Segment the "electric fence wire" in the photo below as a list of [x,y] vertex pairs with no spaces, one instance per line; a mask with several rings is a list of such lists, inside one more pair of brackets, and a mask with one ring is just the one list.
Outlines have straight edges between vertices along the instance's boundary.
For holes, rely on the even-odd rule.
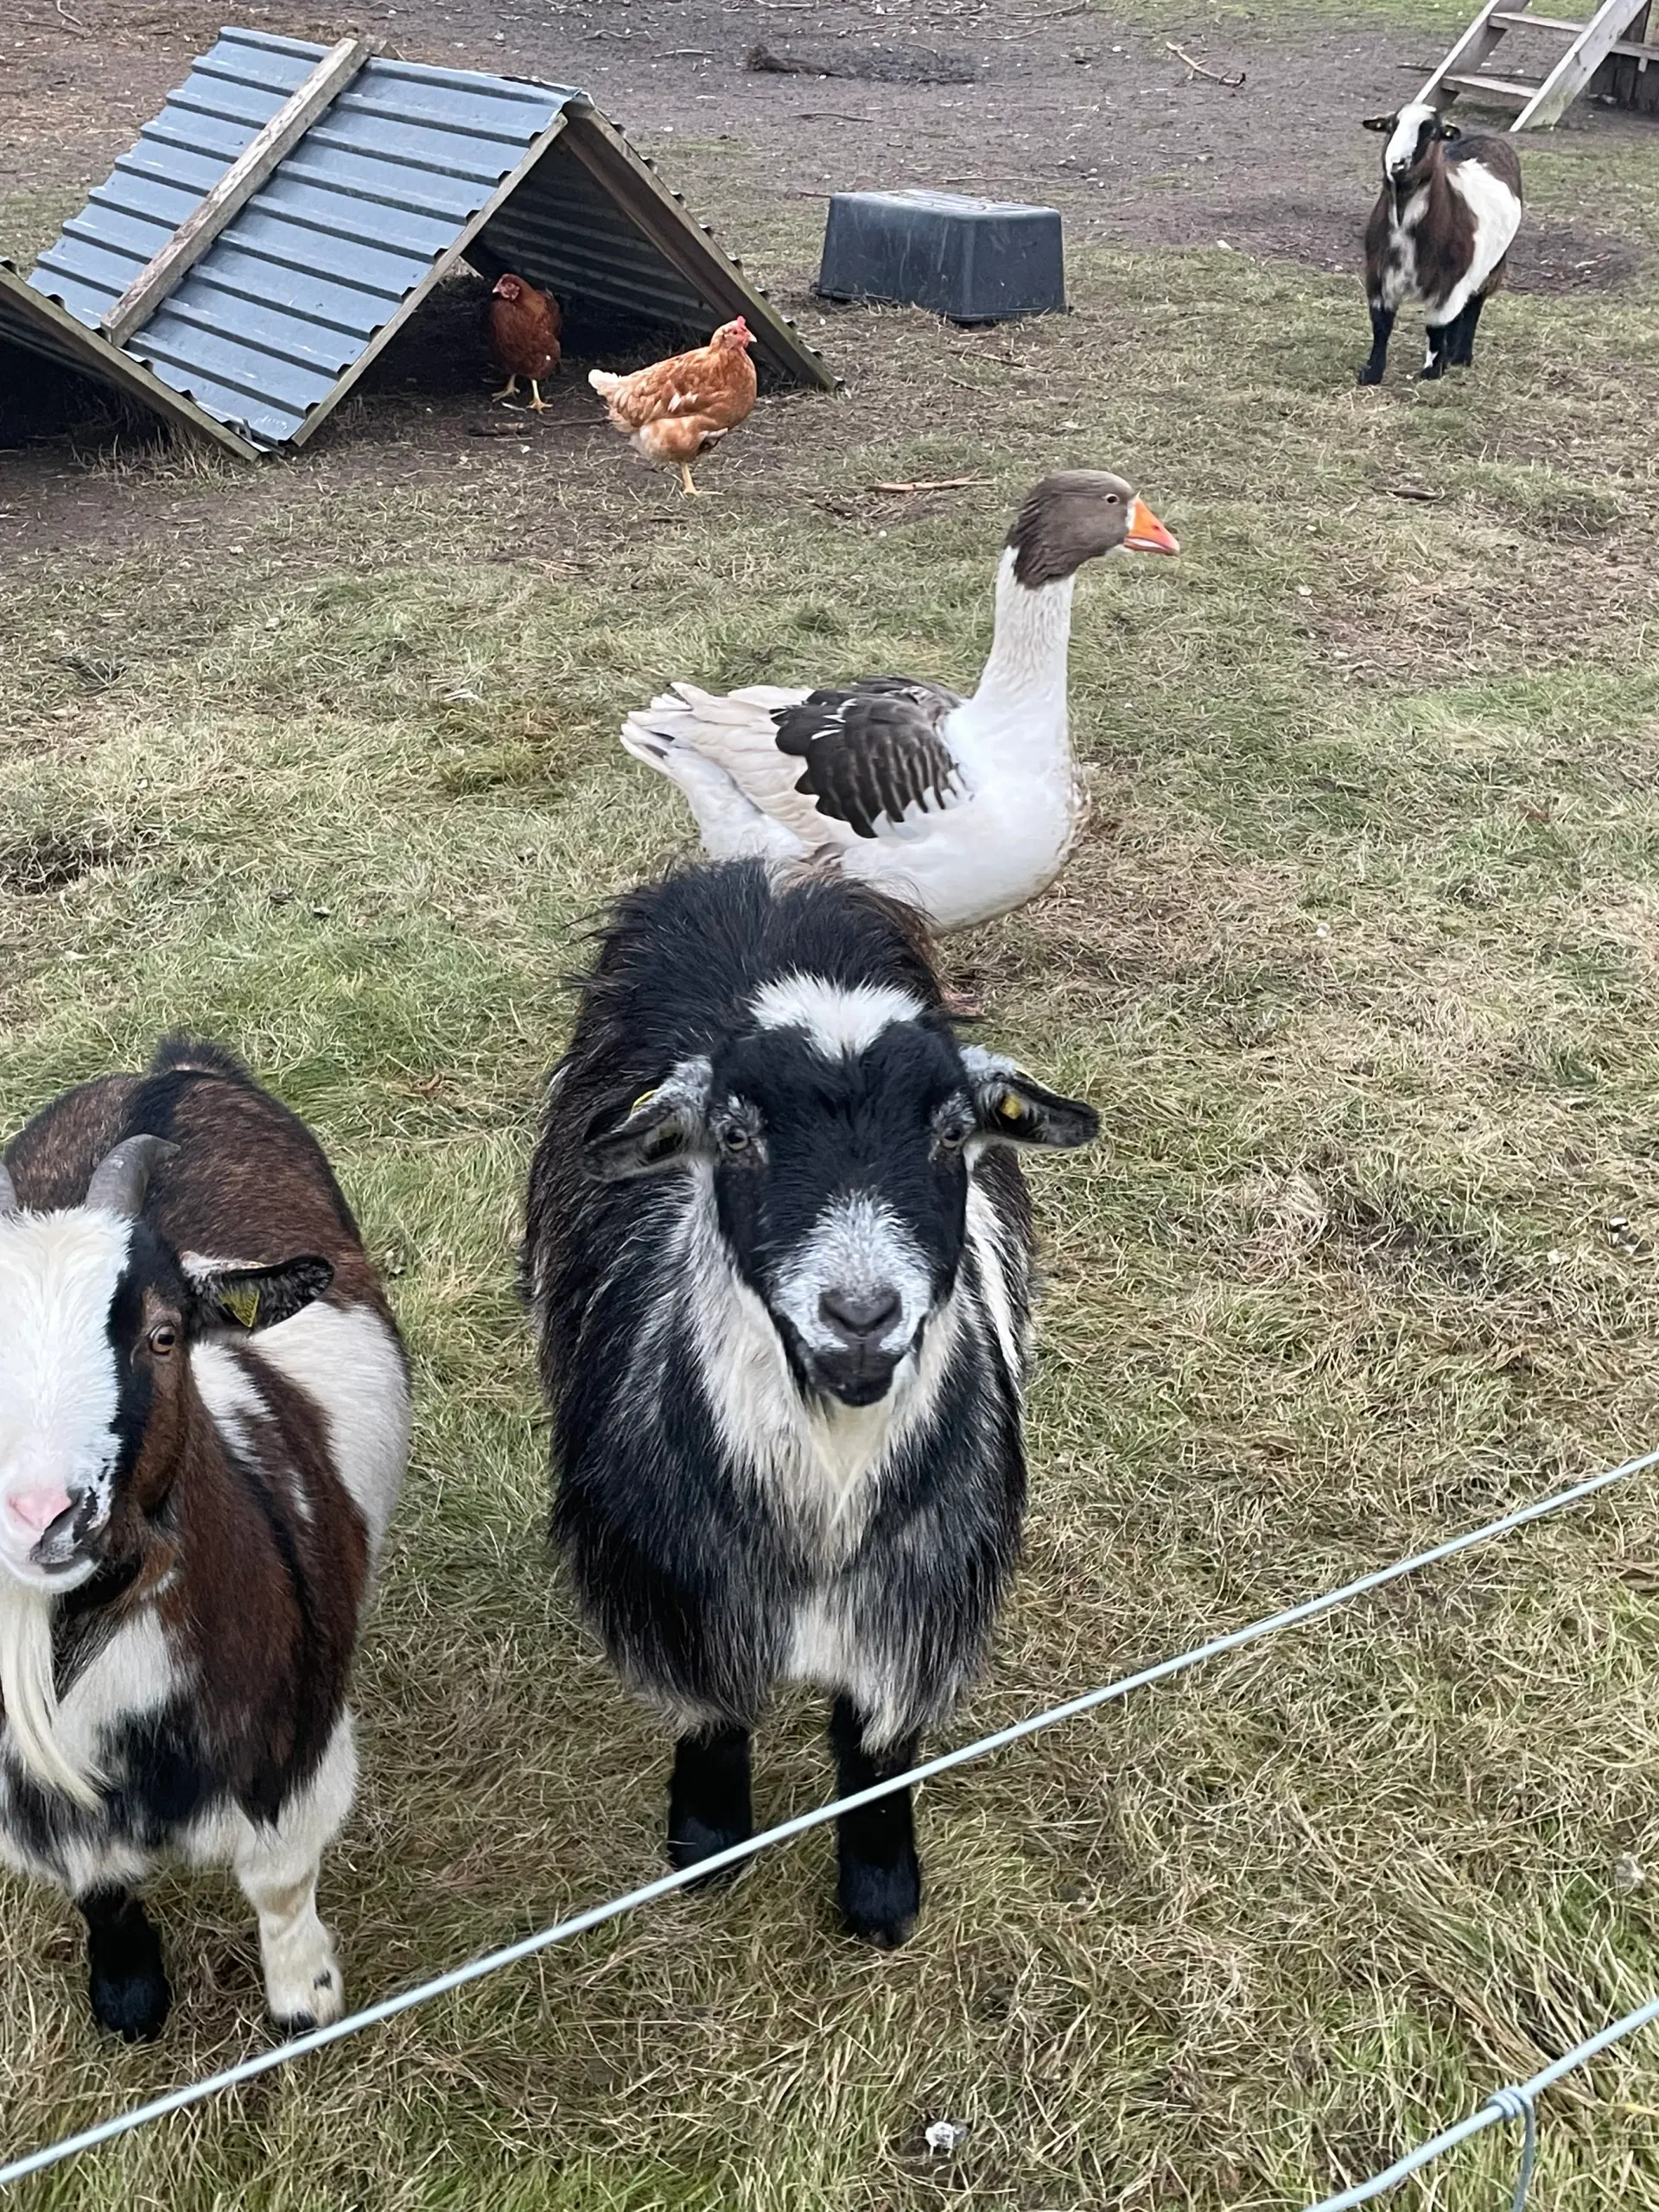
[[1535,2101],[1538,2096],[1571,2073],[1638,2030],[1659,2021],[1659,1997],[1656,1997],[1574,2047],[1525,2082],[1499,2089],[1466,2119],[1423,2143],[1382,2171],[1309,2208],[1311,2212],[1348,2212],[1393,2189],[1437,2158],[1494,2125],[1520,2120],[1524,2130],[1522,2158],[1511,2212],[1524,2212],[1535,2162],[1537,2141]]
[[[1043,1711],[841,1799],[806,1811],[681,1870],[676,1871],[328,2024],[284,2042],[0,2165],[1,2188],[278,2069],[591,1930],[851,1812],[978,1760],[1287,1629],[1310,1622],[1407,1577],[1573,1506],[1659,1463],[1656,1449],[1424,1550]],[[1478,2130],[1467,2120],[1440,2144],[1444,2148]],[[1338,2206],[1365,2201],[1350,2194],[1313,2211],[1338,2212]],[[1389,2183],[1382,2176],[1365,2193],[1372,2196]]]

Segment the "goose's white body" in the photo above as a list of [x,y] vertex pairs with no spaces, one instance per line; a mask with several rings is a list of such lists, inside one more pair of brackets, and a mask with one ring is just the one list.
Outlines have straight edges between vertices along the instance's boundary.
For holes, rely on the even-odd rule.
[[684,683],[629,716],[621,738],[626,749],[677,783],[695,814],[706,852],[718,859],[757,855],[784,860],[833,857],[843,871],[919,908],[937,931],[951,931],[988,920],[1026,902],[1051,884],[1065,862],[1082,818],[1067,719],[1067,662],[1074,576],[1030,589],[1015,579],[1014,553],[1006,551],[997,575],[994,646],[976,693],[945,714],[938,732],[956,766],[956,787],[943,803],[914,803],[898,821],[883,816],[873,836],[861,836],[797,787],[804,763],[779,749],[773,711],[800,704],[809,690],[757,685],[715,697]]

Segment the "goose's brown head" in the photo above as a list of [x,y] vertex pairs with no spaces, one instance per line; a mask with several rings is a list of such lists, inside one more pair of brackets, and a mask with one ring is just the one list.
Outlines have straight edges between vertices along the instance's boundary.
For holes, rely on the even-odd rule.
[[1014,556],[1014,577],[1031,589],[1065,580],[1087,562],[1116,550],[1177,554],[1179,543],[1128,484],[1115,474],[1096,471],[1069,471],[1047,477],[1027,495],[1010,530],[1007,545]]

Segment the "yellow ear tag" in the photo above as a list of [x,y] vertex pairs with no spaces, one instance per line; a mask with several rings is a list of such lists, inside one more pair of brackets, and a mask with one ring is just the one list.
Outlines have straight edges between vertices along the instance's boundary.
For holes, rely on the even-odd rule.
[[257,1287],[249,1284],[228,1287],[219,1293],[219,1302],[245,1331],[252,1332],[258,1319],[260,1300]]
[[1025,1103],[1017,1093],[1011,1090],[1004,1092],[998,1107],[998,1116],[1007,1122],[1018,1122],[1025,1117],[1026,1110]]

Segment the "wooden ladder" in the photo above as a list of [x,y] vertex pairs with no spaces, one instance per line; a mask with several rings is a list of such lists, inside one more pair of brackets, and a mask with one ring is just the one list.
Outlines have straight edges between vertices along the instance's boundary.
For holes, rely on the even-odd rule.
[[[1650,0],[1604,0],[1586,19],[1571,19],[1535,12],[1525,0],[1489,0],[1423,87],[1418,99],[1442,109],[1462,93],[1518,110],[1510,130],[1554,125],[1588,85],[1601,64],[1613,55],[1635,56],[1644,69],[1649,61],[1659,62],[1659,47],[1626,35],[1645,22]],[[1560,54],[1541,79],[1497,73],[1486,67],[1509,31],[1529,29],[1560,42]]]

